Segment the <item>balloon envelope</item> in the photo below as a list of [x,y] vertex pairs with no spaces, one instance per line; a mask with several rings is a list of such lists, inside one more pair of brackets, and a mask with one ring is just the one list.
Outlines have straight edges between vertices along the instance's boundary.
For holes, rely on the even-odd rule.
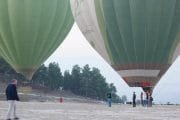
[[30,78],[35,70],[44,62],[61,43],[71,28],[74,20],[70,9],[70,5],[68,0],[0,0],[0,54],[6,61],[12,65],[15,70],[23,74],[27,77]]
[[139,86],[145,88],[153,88],[175,59],[180,53],[180,0],[71,0],[71,8],[76,21],[79,27],[89,42],[115,70],[119,73],[130,86]]

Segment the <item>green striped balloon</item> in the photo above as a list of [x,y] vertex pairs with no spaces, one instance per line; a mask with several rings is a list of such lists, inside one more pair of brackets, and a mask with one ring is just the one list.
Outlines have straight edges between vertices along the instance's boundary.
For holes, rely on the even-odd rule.
[[71,0],[71,7],[76,21],[79,27],[89,42],[115,70],[119,73],[130,86],[139,86],[145,89],[153,88],[162,76],[180,53],[180,0]]
[[74,21],[70,8],[70,4],[68,0],[0,0],[0,54],[14,69],[23,74],[30,79],[35,70],[45,61],[62,42],[65,37],[70,30]]

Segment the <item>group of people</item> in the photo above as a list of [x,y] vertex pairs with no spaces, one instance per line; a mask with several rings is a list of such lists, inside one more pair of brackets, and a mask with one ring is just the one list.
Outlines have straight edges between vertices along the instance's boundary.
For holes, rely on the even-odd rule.
[[141,92],[141,105],[147,107],[152,107],[153,97],[152,98],[152,93],[150,91],[146,91],[145,94],[145,99],[143,99],[143,92]]
[[[16,120],[20,119],[16,116],[16,101],[19,101],[19,97],[18,97],[16,85],[17,85],[17,80],[15,79],[14,78],[8,86],[7,85],[6,92],[6,96],[9,104],[9,108],[7,114],[7,119],[5,120],[11,120],[11,113],[13,113],[13,116],[15,120]],[[141,105],[145,107],[152,107],[152,102],[153,100],[152,95],[150,91],[146,91],[145,93],[141,92],[140,96],[141,100]],[[112,100],[112,96],[111,93],[107,93],[108,106],[111,107]],[[133,107],[136,107],[136,94],[137,93],[133,92],[133,96],[132,101]]]
[[[146,93],[141,92],[140,99],[141,97],[141,101],[140,101],[142,106],[145,107],[152,107],[153,100],[152,93],[149,91],[144,92]],[[136,94],[137,93],[133,92],[133,98],[132,99],[133,103],[132,101],[133,107],[136,107]]]
[[[140,97],[140,104],[144,107],[152,107],[153,100],[152,93],[149,91],[144,92],[146,93],[141,92]],[[107,102],[109,107],[111,107],[112,101],[112,97],[111,93],[107,93]],[[132,103],[133,107],[136,107],[136,101],[137,103],[136,98],[136,94],[134,91],[133,94]]]

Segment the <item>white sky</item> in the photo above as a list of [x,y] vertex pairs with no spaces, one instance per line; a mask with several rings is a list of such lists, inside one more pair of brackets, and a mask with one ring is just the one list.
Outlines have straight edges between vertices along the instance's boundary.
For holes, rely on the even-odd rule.
[[[64,70],[71,70],[74,65],[77,64],[81,67],[89,63],[90,67],[95,67],[99,68],[101,72],[106,79],[108,83],[114,83],[118,91],[118,95],[122,96],[123,94],[127,95],[129,99],[131,99],[133,90],[134,91],[136,91],[137,97],[138,98],[139,97],[142,90],[141,88],[130,88],[114,70],[107,64],[104,60],[89,44],[84,37],[79,29],[75,23],[74,25],[70,32],[64,41],[60,46],[49,58],[45,63],[46,65],[50,63],[51,62],[58,62],[62,72],[64,72]],[[180,103],[180,79],[180,57],[173,65],[170,69],[163,77],[154,90],[153,96],[155,101],[163,103],[169,102],[176,103]],[[167,95],[170,96],[166,98]]]

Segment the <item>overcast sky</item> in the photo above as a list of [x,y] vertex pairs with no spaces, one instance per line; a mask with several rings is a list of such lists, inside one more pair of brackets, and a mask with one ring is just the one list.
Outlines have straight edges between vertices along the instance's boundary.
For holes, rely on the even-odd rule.
[[[114,83],[118,91],[118,95],[122,96],[123,94],[127,95],[129,99],[131,99],[133,90],[134,91],[136,91],[137,97],[139,100],[140,96],[140,92],[143,90],[140,88],[130,88],[116,72],[107,64],[104,60],[89,44],[84,37],[79,29],[75,23],[70,32],[67,36],[64,41],[59,47],[49,58],[45,63],[47,65],[51,62],[58,62],[62,72],[64,72],[64,70],[71,70],[74,65],[77,64],[81,67],[89,63],[90,67],[95,67],[99,68],[101,72],[106,79],[108,83]],[[175,103],[180,103],[180,58],[179,58],[162,78],[154,90],[153,96],[155,101],[162,103],[170,102]]]

